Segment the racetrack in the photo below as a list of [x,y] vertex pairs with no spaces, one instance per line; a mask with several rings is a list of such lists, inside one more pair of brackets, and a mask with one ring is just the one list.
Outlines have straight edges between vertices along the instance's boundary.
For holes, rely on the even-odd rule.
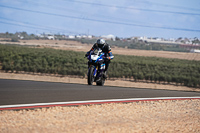
[[200,92],[173,91],[169,90],[162,90],[131,88],[120,87],[96,86],[82,85],[78,84],[56,83],[46,82],[30,81],[16,80],[0,79],[0,105],[26,104],[39,103],[62,102],[78,101],[95,100],[116,99],[139,98],[144,98],[167,97],[195,97],[200,96]]
[[[200,93],[198,92],[180,91],[149,89],[128,88],[122,87],[92,86],[76,84],[44,82],[34,81],[16,80],[0,79],[0,132],[119,132],[123,133],[128,132],[200,132],[200,127],[199,125],[200,119],[199,115],[200,111]],[[63,103],[77,101],[78,104],[73,105],[82,105],[81,102],[90,100],[95,101],[95,100],[102,101],[101,99],[106,99],[103,101],[112,101],[109,99],[119,100],[119,98],[124,100],[129,99],[138,99],[139,102],[129,101],[124,103],[110,102],[104,102],[108,104],[94,103],[102,105],[97,105],[81,106],[59,107],[48,106],[57,103]],[[49,108],[37,108],[44,103],[42,107],[51,107]],[[140,99],[154,99],[152,100],[143,101]],[[185,99],[181,97],[188,97]],[[33,110],[28,108],[35,108]]]

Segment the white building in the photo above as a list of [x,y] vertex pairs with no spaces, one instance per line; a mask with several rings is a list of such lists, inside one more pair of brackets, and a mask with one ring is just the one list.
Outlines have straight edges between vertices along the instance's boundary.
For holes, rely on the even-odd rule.
[[46,37],[50,40],[55,40],[55,37],[53,36],[48,36]]
[[75,36],[73,35],[69,35],[68,38],[71,39],[75,39]]
[[18,38],[23,39],[24,39],[24,37],[20,35],[18,35]]
[[88,38],[91,39],[92,39],[92,35],[88,35]]
[[77,36],[75,37],[80,39],[82,37],[79,35],[75,35]]
[[193,53],[200,53],[200,50],[195,49],[191,49],[190,52]]
[[116,37],[114,35],[110,34],[108,35],[103,35],[101,36],[102,38],[111,40],[115,41]]

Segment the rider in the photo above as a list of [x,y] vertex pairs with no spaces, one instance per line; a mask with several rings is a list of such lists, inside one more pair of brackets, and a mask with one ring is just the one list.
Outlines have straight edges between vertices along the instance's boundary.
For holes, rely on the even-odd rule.
[[105,66],[105,70],[104,74],[105,72],[104,76],[106,79],[106,72],[107,72],[110,61],[110,59],[111,61],[114,57],[111,51],[111,47],[106,43],[104,39],[98,39],[97,41],[93,46],[90,51],[87,52],[85,56],[87,56],[91,53],[90,52],[95,50],[96,49],[100,48],[102,51],[103,52],[105,53],[106,57],[104,58]]

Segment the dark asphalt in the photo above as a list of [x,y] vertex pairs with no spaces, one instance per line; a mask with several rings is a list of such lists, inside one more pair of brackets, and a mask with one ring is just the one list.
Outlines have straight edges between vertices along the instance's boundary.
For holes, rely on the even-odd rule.
[[0,105],[26,104],[37,103],[59,102],[80,101],[85,100],[94,100],[115,99],[138,98],[142,98],[165,97],[187,97],[200,96],[200,92],[171,91],[167,90],[142,89],[134,88],[113,87],[103,86],[104,87],[98,86],[93,86],[76,84],[58,83],[57,83],[30,81],[14,80],[0,79]]

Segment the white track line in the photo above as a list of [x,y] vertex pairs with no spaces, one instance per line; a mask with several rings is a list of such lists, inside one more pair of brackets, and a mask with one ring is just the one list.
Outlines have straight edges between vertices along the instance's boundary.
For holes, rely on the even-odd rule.
[[166,100],[179,100],[196,99],[200,99],[200,97],[159,97],[155,98],[138,98],[122,99],[116,99],[100,100],[96,100],[80,101],[63,102],[41,103],[27,104],[10,105],[4,105],[0,106],[0,110],[13,109],[20,109],[31,108],[44,107],[61,106],[79,105],[94,104],[112,103],[129,102],[147,101],[151,101]]

